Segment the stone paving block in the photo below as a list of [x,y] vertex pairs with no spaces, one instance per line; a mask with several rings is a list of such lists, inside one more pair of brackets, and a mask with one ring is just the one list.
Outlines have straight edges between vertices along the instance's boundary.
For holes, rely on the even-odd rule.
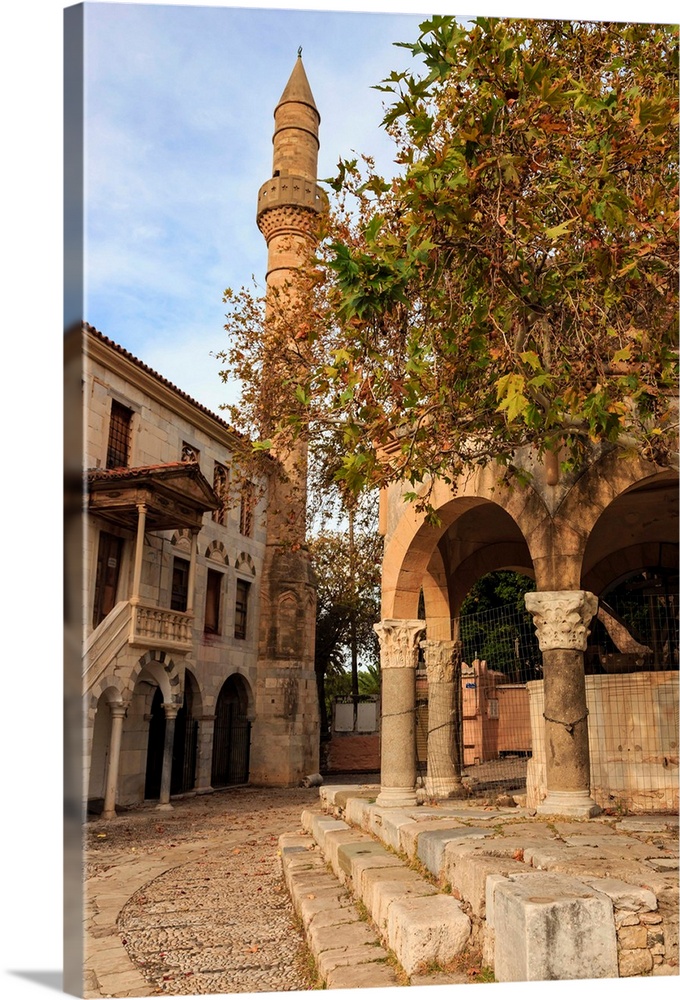
[[433,875],[437,878],[444,874],[444,850],[447,844],[452,841],[468,842],[472,840],[479,840],[488,836],[489,832],[481,828],[459,827],[451,829],[426,830],[418,837],[417,846],[417,857]]
[[600,879],[585,876],[582,880],[595,889],[609,896],[615,908],[628,910],[634,913],[655,911],[658,905],[656,895],[649,890],[636,885],[632,885],[621,880],[612,878]]
[[[452,889],[458,898],[469,904],[474,914],[481,919],[485,918],[486,910],[486,888],[488,876],[495,874],[505,877],[511,874],[520,874],[526,871],[526,866],[521,862],[505,857],[497,857],[481,854],[472,854],[465,858],[460,858],[455,867],[455,881],[451,883]],[[449,849],[447,844],[445,851]]]
[[360,920],[355,910],[355,920],[341,925],[329,926],[324,926],[311,921],[307,929],[308,942],[313,953],[317,955],[329,950],[335,950],[339,947],[348,948],[355,948],[367,945],[374,946],[379,944],[379,939],[372,927],[365,921]]
[[320,975],[326,980],[332,971],[342,966],[358,966],[364,963],[375,963],[381,959],[387,959],[386,951],[378,946],[366,945],[350,948],[338,944],[337,948],[321,952],[316,959],[317,968]]
[[369,835],[352,829],[344,830],[331,830],[326,833],[324,844],[324,851],[326,859],[331,865],[337,877],[344,882],[351,872],[345,870],[340,863],[338,855],[339,848],[354,844],[363,845],[375,843]]
[[317,893],[307,893],[296,896],[292,893],[293,904],[301,919],[306,931],[317,914],[332,912],[343,907],[351,907],[351,900],[349,896],[339,885],[334,893],[328,890]]
[[464,950],[468,942],[471,929],[470,921],[457,902],[450,897],[439,894],[432,897],[410,898],[393,901],[388,910],[387,939],[399,962],[410,976],[422,963],[437,962],[443,965],[450,961]]
[[437,895],[436,888],[417,876],[415,879],[393,878],[380,878],[374,881],[371,887],[371,905],[370,910],[372,918],[381,933],[386,933],[389,906],[396,900],[401,900],[409,898],[418,898]]
[[395,809],[386,810],[382,818],[382,826],[378,834],[383,842],[394,850],[398,851],[402,850],[402,841],[400,832],[405,826],[410,826],[413,822],[412,816],[408,813],[404,811]]
[[464,826],[456,820],[451,818],[425,818],[406,825],[400,829],[401,845],[401,850],[409,857],[413,858],[417,856],[417,844],[419,836],[424,832],[434,830],[442,829],[449,830]]
[[339,966],[329,972],[326,978],[326,986],[330,989],[353,989],[357,988],[368,989],[399,986],[400,984],[393,967],[384,959],[355,965]]
[[489,918],[488,902],[491,888],[493,896],[492,924],[495,936],[494,973],[497,982],[517,982],[606,978],[614,978],[618,975],[617,946],[611,898],[576,879],[551,873],[534,872],[495,881],[493,885],[487,885],[487,922]]
[[400,883],[406,892],[406,886],[422,883],[427,884],[417,873],[401,864],[396,866],[378,867],[371,867],[364,869],[357,887],[359,896],[376,923],[377,899],[376,895],[378,886],[383,882]]
[[338,864],[342,871],[354,881],[356,877],[353,868],[355,859],[366,858],[374,858],[380,860],[392,858],[397,865],[399,861],[387,852],[383,846],[370,839],[363,841],[356,841],[345,844],[339,844],[337,853]]
[[351,828],[342,820],[335,819],[322,814],[316,814],[311,821],[311,831],[314,838],[323,851],[325,842],[325,837],[328,832],[338,830],[348,830]]
[[369,810],[373,804],[373,800],[356,796],[348,797],[345,807],[345,819],[350,823],[364,830],[368,830],[369,817],[368,814]]

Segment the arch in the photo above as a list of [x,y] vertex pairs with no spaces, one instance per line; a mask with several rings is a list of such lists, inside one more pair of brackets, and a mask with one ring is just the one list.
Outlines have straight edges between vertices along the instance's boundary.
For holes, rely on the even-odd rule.
[[131,684],[134,689],[143,673],[149,676],[161,690],[165,702],[180,702],[183,694],[182,685],[182,679],[179,669],[166,651],[151,649],[141,656],[131,673]]
[[[449,582],[455,566],[483,544],[513,542],[522,546],[525,553],[522,562],[533,566],[530,550],[529,539],[536,526],[549,517],[544,502],[533,486],[512,490],[499,483],[500,471],[495,465],[475,471],[458,482],[454,488],[443,483],[435,483],[431,499],[439,520],[437,526],[427,523],[424,512],[416,512],[414,503],[407,507],[386,544],[383,565],[382,615],[386,618],[416,618],[419,595],[435,550],[439,546]],[[484,509],[486,522],[482,537],[475,539],[470,527]],[[457,536],[455,527],[457,523],[467,528]],[[491,510],[496,511],[495,526],[488,515]],[[453,547],[447,541],[460,543]],[[467,514],[467,522],[461,521]]]
[[227,566],[229,566],[229,560],[227,551],[222,541],[218,540],[214,540],[205,548],[205,558],[209,559]]
[[191,552],[192,537],[189,529],[184,528],[176,530],[171,537],[171,544],[176,547],[189,553]]
[[252,690],[247,680],[241,674],[232,674],[224,681],[217,699],[215,710],[211,781],[213,787],[247,783],[249,776],[251,723],[254,701]]
[[132,688],[121,675],[111,674],[100,678],[87,694],[87,717],[89,726],[93,726],[101,698],[105,696],[108,704],[128,704],[132,693]]
[[256,570],[254,562],[250,554],[243,552],[242,551],[236,559],[234,566],[236,570],[242,573],[248,573],[254,577],[256,576]]

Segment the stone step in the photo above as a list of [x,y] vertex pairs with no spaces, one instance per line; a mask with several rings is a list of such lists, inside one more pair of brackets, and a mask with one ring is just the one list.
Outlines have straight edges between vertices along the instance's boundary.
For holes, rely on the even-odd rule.
[[[649,972],[660,975],[677,973],[677,909],[662,920],[653,886],[665,892],[678,882],[659,868],[660,863],[678,863],[663,846],[652,848],[625,835],[614,834],[608,824],[593,821],[587,825],[563,822],[560,835],[545,821],[528,822],[523,810],[498,808],[491,810],[460,803],[434,807],[390,808],[376,806],[377,789],[321,786],[321,811],[308,810],[302,821],[329,860],[338,878],[364,903],[384,941],[409,972],[417,960],[444,964],[470,946],[482,950],[482,961],[500,982],[560,979],[613,978]],[[431,878],[424,878],[413,869],[419,865]]]
[[314,810],[305,810],[302,815],[302,827],[312,836],[339,883],[363,904],[385,947],[392,951],[408,978],[426,968],[441,968],[465,950],[470,939],[471,923],[460,903],[451,896],[440,891],[428,880],[420,875],[367,833],[352,828],[345,822]]

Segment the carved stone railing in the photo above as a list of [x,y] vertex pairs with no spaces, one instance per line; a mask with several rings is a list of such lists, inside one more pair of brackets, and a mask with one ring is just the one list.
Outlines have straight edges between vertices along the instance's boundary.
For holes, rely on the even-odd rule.
[[133,606],[129,642],[133,646],[153,646],[157,648],[179,651],[191,651],[193,639],[192,630],[194,619],[193,614],[159,608],[150,604],[139,603]]
[[126,645],[144,648],[155,648],[177,652],[189,652],[192,647],[192,631],[194,615],[161,608],[151,604],[123,601],[118,603],[100,624],[87,637],[83,646],[83,693],[90,691]]

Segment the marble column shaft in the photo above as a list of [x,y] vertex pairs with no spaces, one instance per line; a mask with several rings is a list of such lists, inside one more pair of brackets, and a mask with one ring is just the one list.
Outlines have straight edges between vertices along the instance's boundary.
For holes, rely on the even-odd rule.
[[588,738],[588,726],[583,655],[587,644],[588,626],[597,609],[597,597],[586,591],[529,592],[525,597],[526,607],[533,616],[540,647],[543,654],[546,769],[547,797],[538,808],[539,813],[581,816],[596,815],[600,810],[590,796],[590,762]]
[[105,796],[102,815],[102,819],[111,819],[116,817],[115,805],[118,783],[119,768],[123,726],[126,710],[125,706],[119,704],[109,705],[111,716],[111,730],[105,789]]
[[386,806],[407,806],[416,804],[415,674],[418,657],[418,641],[425,627],[425,621],[408,620],[384,620],[374,627],[379,637],[381,652],[382,701],[381,718],[381,790],[376,804]]
[[172,760],[176,719],[180,706],[173,703],[164,703],[163,707],[165,714],[165,734],[163,754],[161,783],[158,809],[165,810],[173,809],[170,803],[170,793],[172,769]]
[[420,645],[424,651],[428,685],[428,735],[427,744],[428,762],[425,786],[428,795],[440,798],[454,797],[462,792],[458,739],[461,676],[460,671],[460,644],[452,640],[427,640]]

